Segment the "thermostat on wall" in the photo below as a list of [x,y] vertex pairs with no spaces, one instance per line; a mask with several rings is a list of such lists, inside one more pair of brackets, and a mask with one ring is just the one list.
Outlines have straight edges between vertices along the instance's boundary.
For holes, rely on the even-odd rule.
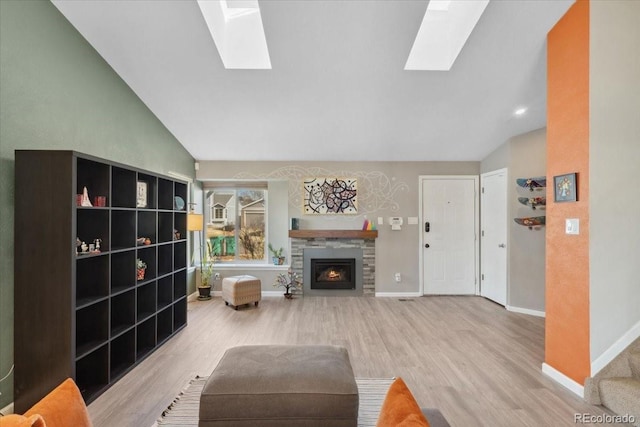
[[401,217],[389,217],[389,224],[391,225],[391,229],[394,230],[401,230],[401,226],[403,225],[403,218]]

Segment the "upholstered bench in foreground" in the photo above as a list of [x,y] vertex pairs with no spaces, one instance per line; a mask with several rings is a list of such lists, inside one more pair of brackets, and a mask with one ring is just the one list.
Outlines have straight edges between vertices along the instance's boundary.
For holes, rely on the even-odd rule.
[[235,347],[227,350],[207,381],[200,397],[199,427],[223,427],[227,426],[242,427],[356,427],[358,414],[358,390],[346,348],[333,346],[305,346],[265,345]]
[[254,303],[256,307],[261,299],[261,281],[256,277],[248,275],[243,275],[241,276],[233,276],[222,279],[222,298],[225,302],[226,305],[231,305],[237,310],[239,305],[249,304]]

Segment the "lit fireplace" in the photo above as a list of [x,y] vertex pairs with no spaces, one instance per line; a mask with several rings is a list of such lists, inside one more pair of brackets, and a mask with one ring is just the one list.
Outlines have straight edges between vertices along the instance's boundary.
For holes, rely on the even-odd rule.
[[356,288],[355,273],[355,258],[319,259],[311,258],[311,278],[310,289],[327,289],[331,290],[338,289],[345,289],[352,290]]

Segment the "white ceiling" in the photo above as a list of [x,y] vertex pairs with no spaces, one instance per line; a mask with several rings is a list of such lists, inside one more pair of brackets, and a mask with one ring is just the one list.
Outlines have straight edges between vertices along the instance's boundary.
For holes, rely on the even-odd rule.
[[[360,160],[364,161],[447,160],[481,160],[510,137],[546,126],[546,35],[574,0],[492,0],[450,71],[403,71],[428,2],[413,0],[259,0],[272,70],[225,70],[196,0],[121,1],[107,0],[78,1],[53,0],[57,7],[197,160]],[[528,107],[527,113],[517,119],[512,113],[519,105]]]

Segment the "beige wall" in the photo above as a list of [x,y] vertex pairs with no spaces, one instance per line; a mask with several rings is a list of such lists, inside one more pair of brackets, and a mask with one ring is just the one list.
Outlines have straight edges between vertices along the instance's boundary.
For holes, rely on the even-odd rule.
[[530,230],[526,227],[516,224],[513,218],[546,215],[544,210],[534,210],[517,202],[519,197],[545,196],[545,191],[533,193],[516,185],[516,179],[546,175],[546,129],[540,129],[512,138],[489,155],[481,163],[481,171],[485,173],[504,168],[508,168],[507,195],[507,246],[508,250],[507,273],[508,280],[507,307],[516,310],[520,309],[545,312],[545,227],[539,230]]
[[[288,181],[288,218],[295,217],[300,218],[300,229],[361,229],[365,214],[369,220],[377,221],[378,217],[384,217],[384,225],[378,226],[379,236],[376,242],[376,292],[397,293],[418,293],[420,281],[418,276],[420,251],[419,244],[420,226],[407,224],[407,216],[419,217],[419,191],[418,180],[420,175],[479,175],[480,162],[295,162],[254,162],[202,161],[196,177],[201,180],[212,179],[263,179],[284,180]],[[358,178],[359,211],[357,215],[325,216],[302,215],[302,179],[313,176],[337,176]],[[390,216],[403,216],[405,223],[401,231],[391,231],[387,221]],[[402,280],[399,284],[393,280],[396,272],[402,273]]]
[[640,1],[592,1],[590,19],[590,110],[590,225],[590,350],[592,363],[630,330],[636,338],[640,333],[640,264],[638,260],[640,252],[640,201],[637,183],[640,163]]
[[516,186],[516,178],[546,176],[546,129],[541,129],[512,138],[509,142],[510,147],[509,152],[508,212],[510,250],[509,251],[509,291],[508,302],[509,306],[542,312],[545,312],[545,237],[546,227],[536,230],[530,230],[526,227],[516,224],[513,218],[517,217],[544,216],[545,210],[533,209],[518,202],[517,197],[532,197],[545,196],[545,191],[533,192]]

